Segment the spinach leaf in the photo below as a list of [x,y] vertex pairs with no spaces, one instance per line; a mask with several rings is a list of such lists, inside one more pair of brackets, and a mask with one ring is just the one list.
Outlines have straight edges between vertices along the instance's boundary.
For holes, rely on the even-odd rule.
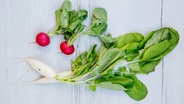
[[[127,57],[130,59],[127,61],[133,61],[140,60],[140,62],[129,64],[129,66],[131,70],[131,72],[146,74],[150,74],[149,73],[154,71],[155,70],[155,66],[159,64],[159,63],[165,55],[166,55],[171,51],[174,49],[177,44],[179,40],[179,36],[176,30],[175,30],[171,28],[165,27],[151,32],[142,40],[138,47],[139,52],[137,51],[135,56],[133,58]],[[131,53],[127,53],[127,56],[131,56]]]
[[103,55],[108,49],[104,46],[102,45],[99,49],[97,53],[99,57],[100,60]]
[[99,37],[100,39],[103,43],[106,48],[109,48],[113,45],[114,41],[110,33],[106,34],[108,35],[100,35]]
[[65,39],[68,40],[68,45],[72,45],[77,39],[78,38],[84,34],[87,34],[93,36],[98,36],[102,34],[106,31],[107,27],[107,13],[105,9],[103,8],[95,8],[93,11],[92,21],[91,25],[87,31],[83,32],[84,28],[86,27],[83,23],[83,21],[87,18],[88,14],[89,13],[85,10],[81,10],[77,11],[71,9],[72,7],[71,3],[69,0],[65,0],[63,4],[59,10],[56,10],[55,14],[56,16],[56,27],[52,30],[49,32],[49,36],[53,36],[59,34],[63,34]]
[[100,57],[102,58],[99,58],[96,64],[98,65],[93,69],[95,70],[94,73],[99,74],[102,72],[118,59],[121,55],[122,54],[121,50],[120,50],[117,48],[111,48],[113,49],[109,49]]
[[122,55],[117,58],[119,59],[117,59],[106,68],[107,69],[103,71],[99,74],[103,76],[104,74],[108,73],[108,71],[112,69],[120,62],[125,59],[124,56],[125,55]]
[[92,77],[91,79],[93,79],[101,75],[99,74],[101,73],[105,70],[110,68],[107,67],[111,67],[109,66],[114,65],[113,63],[115,62],[121,57],[122,53],[119,49],[115,48],[111,48],[113,49],[108,49],[103,53],[105,54],[98,54],[98,60],[96,57],[97,61],[96,59],[95,62],[94,61],[93,66],[91,66],[88,72],[79,76],[77,76],[73,79],[78,80],[84,78],[89,75],[93,76]]
[[[179,36],[177,32],[177,31],[172,28],[164,27],[166,28],[162,28],[158,30],[152,32],[141,42],[139,47],[144,47],[145,53],[144,51],[143,55],[144,53],[143,58],[142,60],[153,59],[151,60],[155,59],[153,60],[158,60],[162,58],[167,54],[174,49],[177,44],[179,40]],[[151,55],[151,52],[155,52],[153,53],[152,54],[154,55]],[[156,49],[157,47],[157,51]]]
[[49,32],[48,35],[51,36],[49,37],[54,36],[58,34],[63,34],[63,28],[66,28],[68,26],[69,22],[69,13],[72,7],[71,8],[72,5],[70,1],[69,0],[65,0],[62,5],[61,8],[55,11],[56,19],[56,27]]
[[125,90],[127,89],[122,86],[123,85],[117,84],[113,84],[112,82],[108,81],[104,82],[102,82],[97,85],[100,87],[105,88],[113,90]]
[[122,49],[120,50],[125,50],[126,48],[127,47],[128,47],[130,43],[134,42],[138,42],[142,41],[144,37],[143,36],[142,34],[138,33],[127,33],[129,34],[122,35],[116,38],[115,37],[114,43],[114,47],[117,48]]
[[156,66],[160,61],[159,59],[158,61],[144,62],[140,62],[139,66],[140,64],[140,73],[146,74],[150,74],[149,73],[154,71]]
[[145,51],[143,56],[141,60],[142,61],[148,60],[152,59],[161,54],[169,48],[172,44],[169,40],[165,40],[155,45],[151,46],[146,50]]
[[72,5],[70,1],[71,0],[65,0],[62,5],[60,9],[61,10],[66,9],[67,11],[71,11],[72,7]]
[[72,70],[74,71],[75,68],[84,64],[87,62],[86,58],[88,53],[86,52],[84,52],[76,58],[75,61],[72,61]]
[[70,79],[77,79],[78,76],[82,76],[91,70],[92,70],[91,67],[96,63],[97,59],[97,55],[95,50],[97,45],[94,45],[90,50],[89,52],[85,52],[83,53],[79,56],[78,56],[74,62],[72,62],[72,70],[74,73],[75,75]]
[[103,22],[98,24],[93,24],[90,29],[86,32],[84,33],[89,35],[91,36],[94,36],[95,37],[100,35],[106,31],[107,27],[107,23]]
[[85,10],[80,10],[77,12],[77,16],[80,17],[78,19],[83,21],[84,20],[87,18],[88,14],[89,13]]
[[136,76],[132,74],[125,74],[124,77],[132,79],[134,83],[133,87],[128,90],[125,91],[129,96],[135,100],[139,101],[145,98],[148,92],[146,86],[139,80],[138,80]]
[[[107,73],[101,77],[97,79],[94,81],[96,85],[97,86],[110,89],[115,90],[125,90],[123,91],[128,90],[132,87],[130,86],[133,86],[133,80],[129,78],[124,77],[121,73],[122,71],[123,73],[126,69],[127,68],[119,68],[118,71],[114,72],[113,73],[113,69],[108,71],[108,73]],[[123,71],[121,70],[123,69]]]
[[61,26],[61,21],[60,17],[62,12],[61,10],[56,10],[55,12],[56,18],[56,22],[57,26]]
[[55,14],[56,16],[56,27],[52,30],[49,32],[49,36],[53,36],[59,34],[63,34],[65,39],[69,41],[68,44],[68,45],[72,45],[77,38],[81,35],[81,33],[86,26],[82,23],[87,17],[88,16],[88,12],[86,10],[82,10],[76,11],[77,10],[72,10],[72,6],[70,1],[69,0],[65,0],[62,5],[60,9],[56,10]]
[[84,33],[89,35],[92,36],[98,36],[105,32],[107,28],[107,13],[105,9],[103,8],[96,8],[93,10],[92,17],[92,22],[90,28],[85,32]]
[[[101,22],[99,21],[103,22],[106,22],[107,20],[107,11],[103,8],[96,8],[93,10],[92,23],[96,23],[94,22],[99,23]],[[96,22],[97,21],[99,22]]]
[[96,85],[92,84],[89,84],[88,86],[91,91],[95,92],[96,90]]
[[63,9],[60,16],[60,22],[61,20],[60,24],[61,23],[60,25],[62,29],[68,27],[69,23],[69,14],[67,10],[65,9]]

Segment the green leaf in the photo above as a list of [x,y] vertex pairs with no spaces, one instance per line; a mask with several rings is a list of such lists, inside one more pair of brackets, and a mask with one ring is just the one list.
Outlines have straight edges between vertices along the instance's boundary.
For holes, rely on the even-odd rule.
[[67,9],[65,10],[70,11],[72,9],[72,5],[70,1],[71,0],[65,0],[62,5],[60,9],[62,10]]
[[92,20],[90,28],[85,32],[84,33],[91,36],[97,36],[101,35],[106,31],[107,27],[107,13],[105,9],[103,8],[95,8],[93,11],[92,16]]
[[71,38],[72,34],[68,33],[64,33],[64,39],[67,40]]
[[[134,83],[133,85],[133,80],[129,78],[123,77],[125,76],[120,75],[116,76],[118,75],[111,73],[107,73],[106,75],[102,76],[102,77],[95,80],[95,84],[100,87],[106,88],[114,90],[129,90],[132,86],[133,88]],[[106,76],[111,75],[108,77]],[[111,72],[110,70],[109,72]]]
[[126,49],[124,47],[133,42],[138,42],[142,41],[143,37],[144,38],[142,34],[138,33],[127,33],[129,34],[122,35],[116,38],[115,40],[114,47],[122,49]]
[[133,84],[134,84],[132,79],[124,77],[125,76],[114,76],[113,78],[109,78],[108,81],[110,81],[114,84],[119,84],[125,87],[126,89],[123,90],[127,90],[131,88],[132,88]]
[[68,27],[69,23],[69,14],[66,9],[63,9],[60,17],[61,24],[61,28],[65,28]]
[[148,48],[144,53],[143,58],[142,57],[141,61],[151,60],[151,59],[156,57],[161,54],[169,48],[172,44],[169,40],[165,40],[161,42]]
[[[93,58],[97,57],[96,56],[96,49],[97,45],[95,44],[90,50],[87,55],[87,57],[88,59],[92,57]],[[92,60],[91,59],[91,61],[92,61]]]
[[155,61],[151,62],[141,62],[140,65],[140,70],[141,68],[140,72],[144,74],[149,74],[149,73],[154,71],[156,66],[160,61]]
[[[131,72],[137,73],[148,74],[154,71],[157,64],[161,61],[163,57],[173,50],[177,44],[179,40],[179,36],[176,30],[175,30],[171,28],[165,27],[151,32],[143,39],[136,50],[132,52],[128,53],[126,53],[127,55],[127,60],[129,61],[133,61],[140,60],[140,62],[138,63],[133,63],[129,65]],[[135,53],[135,57],[134,55]]]
[[95,20],[100,20],[102,22],[106,22],[107,20],[107,13],[105,9],[103,8],[96,8],[94,9],[92,14],[93,14],[92,18],[92,22]]
[[171,34],[171,38],[170,41],[172,44],[168,49],[161,54],[155,58],[154,59],[154,60],[158,60],[162,58],[170,52],[175,48],[179,41],[179,35],[177,31],[172,28],[169,28],[170,32],[169,30],[169,34]]
[[170,37],[169,33],[169,29],[167,28],[164,28],[157,30],[150,33],[145,39],[146,40],[143,40],[143,42],[140,43],[143,44],[144,41],[144,43],[145,44],[144,48],[147,48],[153,45],[157,44],[162,41],[166,39],[169,39]]
[[71,11],[69,11],[69,22],[70,24],[76,21],[76,20],[80,20],[79,19],[76,12],[78,11],[73,10]]
[[106,47],[102,45],[98,50],[97,54],[98,54],[99,59],[101,59],[101,58],[107,50],[107,48]]
[[83,53],[79,56],[78,56],[74,62],[72,62],[72,70],[75,74],[76,75],[71,78],[73,79],[77,79],[77,77],[79,77],[85,74],[91,70],[93,69],[91,67],[96,63],[97,59],[97,55],[95,50],[97,45],[94,45],[90,50],[89,52],[85,52]]
[[78,25],[75,29],[74,31],[74,35],[73,33],[72,36],[69,38],[68,43],[69,46],[73,44],[82,34],[80,33],[85,27],[85,25],[79,24]]
[[123,73],[127,72],[127,70],[125,66],[121,67],[119,67],[118,70],[118,72],[123,72]]
[[117,84],[112,84],[112,82],[101,82],[101,83],[97,85],[100,87],[105,88],[113,90],[125,90],[127,89],[122,86],[123,85]]
[[111,48],[113,49],[108,49],[98,60],[96,64],[97,64],[97,65],[94,70],[96,71],[94,72],[98,74],[103,71],[110,65],[114,62],[120,57],[122,53],[121,50],[120,50],[116,48]]
[[48,33],[49,37],[56,36],[54,35],[62,34],[63,31],[59,29],[62,27],[59,26],[57,26],[54,28]]
[[131,78],[134,82],[134,83],[133,87],[126,91],[125,92],[132,98],[137,101],[139,101],[145,98],[148,92],[146,86],[139,80],[138,80],[136,76],[132,74],[127,74],[123,76],[126,76],[124,77]]
[[81,23],[87,18],[87,11],[85,10],[79,10],[77,13],[73,12],[70,13],[69,26],[68,28],[67,26],[67,32],[70,32],[71,33],[71,37],[70,35],[68,42],[68,45],[72,45],[83,33],[81,33],[86,26]]
[[88,85],[89,89],[94,92],[96,91],[96,85],[90,85],[92,84]]
[[107,23],[103,22],[102,23],[96,24],[95,24],[92,26],[91,27],[87,32],[84,33],[87,34],[91,36],[94,36],[95,37],[100,35],[106,31],[107,27]]
[[60,17],[62,12],[60,10],[56,10],[55,12],[56,18],[56,22],[57,26],[61,26],[61,22]]
[[111,66],[110,64],[106,69],[107,70],[105,70],[99,74],[103,76],[104,74],[108,73],[109,70],[114,69],[114,68],[117,64],[123,60],[124,60],[124,56],[120,56],[119,58],[112,63],[111,62]]
[[73,32],[73,30],[74,32],[77,27],[78,26],[83,22],[80,20],[76,20],[76,21],[70,24],[69,26],[69,30]]
[[140,70],[140,66],[139,63],[131,63],[133,64],[128,64],[129,68],[130,68],[131,72],[138,73],[139,73],[141,69]]
[[85,10],[79,10],[77,13],[77,15],[81,21],[85,20],[87,17],[88,16],[88,12]]
[[87,60],[86,58],[88,53],[86,52],[84,52],[76,58],[75,61],[72,61],[72,70],[75,68],[84,64],[88,61]]
[[[140,60],[149,60],[147,59],[152,60],[159,60],[161,59],[170,52],[174,49],[177,44],[179,40],[179,36],[176,30],[173,30],[175,29],[165,27],[165,28],[160,29],[150,33],[152,33],[152,34],[150,37],[149,35],[150,39],[148,38],[147,41],[144,41],[145,47],[142,42],[142,46],[144,46],[144,51],[145,51],[143,55],[143,58]],[[158,38],[155,38],[156,37]]]
[[108,48],[113,45],[113,41],[114,42],[112,37],[110,33],[106,35],[100,35],[99,37],[101,41],[102,41],[106,48]]
[[127,54],[126,52],[126,60],[129,62],[135,60],[133,59],[137,59],[136,58],[139,54],[138,50],[139,51],[138,49],[137,51],[133,51]]
[[126,54],[128,54],[132,52],[132,51],[136,52],[134,51],[139,52],[137,51],[138,49],[139,43],[137,42],[131,42],[133,43],[129,43],[128,45],[124,50],[126,49]]

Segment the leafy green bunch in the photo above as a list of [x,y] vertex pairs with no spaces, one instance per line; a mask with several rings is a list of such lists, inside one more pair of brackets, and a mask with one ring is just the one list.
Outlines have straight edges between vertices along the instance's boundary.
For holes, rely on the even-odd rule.
[[62,5],[61,8],[55,11],[56,19],[56,27],[52,30],[49,32],[49,36],[59,35],[58,34],[64,35],[65,39],[68,40],[68,45],[72,45],[75,41],[78,38],[82,35],[86,35],[97,36],[101,35],[106,31],[107,27],[107,13],[105,9],[103,8],[95,8],[92,14],[92,18],[91,27],[90,25],[88,29],[86,29],[88,31],[82,31],[84,30],[86,26],[86,25],[83,24],[83,21],[87,19],[88,15],[88,14],[87,10],[79,9],[81,10],[75,11],[77,10],[72,10],[72,5],[70,1],[69,0],[65,0]]
[[[61,78],[58,76],[56,76],[56,79],[62,82],[69,83],[80,84],[84,84],[88,86],[92,91],[96,91],[96,87],[101,87],[114,90],[122,90],[126,92],[130,97],[137,101],[141,100],[145,98],[148,92],[146,87],[136,76],[136,74],[148,74],[156,69],[155,68],[164,57],[175,48],[179,40],[179,35],[175,29],[166,27],[150,32],[146,37],[139,33],[130,33],[122,35],[118,37],[114,38],[109,34],[105,35],[100,35],[100,38],[103,43],[100,49],[96,50],[96,44],[87,52],[85,52],[78,56],[75,61],[72,62],[72,70],[74,74],[71,78]],[[118,68],[116,67],[118,64]]]
[[48,35],[53,36],[59,34],[63,34],[66,40],[68,40],[68,45],[72,45],[75,41],[78,38],[82,35],[98,36],[103,44],[100,49],[96,50],[96,44],[87,52],[87,51],[78,56],[72,63],[72,72],[73,72],[71,77],[61,77],[58,75],[56,76],[56,80],[66,83],[80,84],[84,84],[88,86],[92,91],[96,91],[96,87],[101,87],[114,90],[122,90],[135,100],[139,101],[145,98],[148,92],[146,86],[135,76],[138,74],[148,74],[154,71],[156,66],[158,65],[165,56],[175,48],[179,40],[179,36],[176,30],[172,28],[166,27],[150,32],[145,38],[141,33],[127,33],[115,38],[112,37],[110,33],[106,35],[103,35],[107,28],[107,11],[103,8],[94,8],[92,15],[91,24],[86,30],[85,28],[86,26],[82,23],[88,16],[88,12],[85,10],[72,10],[71,2],[69,0],[65,0],[60,9],[55,11],[56,17],[56,27]]

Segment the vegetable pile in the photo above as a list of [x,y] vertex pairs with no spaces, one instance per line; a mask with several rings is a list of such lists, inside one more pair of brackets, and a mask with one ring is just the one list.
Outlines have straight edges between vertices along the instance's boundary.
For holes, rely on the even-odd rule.
[[[40,46],[45,46],[49,45],[50,42],[48,37],[51,37],[57,35],[64,35],[64,37],[66,41],[62,42],[60,46],[62,46],[62,44],[67,44],[68,47],[62,48],[64,47],[60,47],[61,50],[64,54],[69,55],[73,53],[75,48],[74,48],[73,44],[76,40],[78,38],[83,35],[88,35],[96,37],[102,34],[106,31],[107,27],[107,13],[105,9],[103,8],[95,8],[93,11],[92,17],[91,24],[86,30],[85,27],[87,26],[83,24],[83,22],[88,16],[88,11],[86,10],[81,10],[75,11],[77,10],[72,10],[72,5],[70,1],[69,0],[65,0],[60,9],[59,9],[55,11],[56,21],[56,27],[49,32],[48,34],[44,33],[44,36],[48,38],[38,38],[37,37],[39,37],[40,33],[38,34],[37,34],[36,41]],[[67,51],[71,49],[72,46],[72,49],[73,47],[72,51]],[[85,28],[86,31],[84,31]],[[71,48],[69,49],[67,48]],[[45,43],[46,42],[48,43]]]
[[[174,29],[169,27],[165,27],[151,32],[145,37],[140,33],[137,32],[124,34],[120,36],[113,38],[110,33],[106,35],[102,34],[107,30],[107,13],[105,9],[101,8],[95,8],[93,11],[91,25],[86,31],[83,31],[86,26],[82,23],[87,17],[87,10],[81,10],[77,11],[71,10],[71,2],[68,0],[66,0],[60,9],[56,11],[56,21],[57,25],[49,34],[50,37],[59,34],[63,34],[66,40],[60,46],[62,52],[68,55],[74,52],[74,48],[72,45],[75,41],[78,38],[82,35],[98,36],[103,44],[97,51],[96,46],[98,45],[95,45],[88,51],[82,53],[71,63],[72,69],[69,71],[58,74],[51,68],[45,64],[37,60],[33,59],[28,59],[26,60],[30,66],[37,70],[41,75],[45,76],[44,78],[40,79],[32,83],[44,83],[57,82],[79,84],[83,84],[89,87],[92,91],[96,91],[96,88],[99,87],[105,88],[113,90],[122,90],[130,96],[133,100],[139,101],[145,98],[148,92],[146,86],[135,76],[138,74],[148,74],[154,71],[156,66],[160,63],[163,58],[175,48],[179,40],[179,36],[178,32]],[[42,36],[37,36],[49,40],[48,42],[40,43],[41,46],[45,46],[50,41],[48,37]],[[39,45],[39,41],[37,42]]]
[[[96,53],[95,49],[96,45],[93,46],[90,51],[82,53],[76,60],[72,62],[72,72],[74,73],[73,77],[67,78],[56,76],[56,79],[62,82],[81,83],[86,83],[92,91],[96,91],[96,87],[101,87],[110,89],[115,90],[123,90],[133,99],[138,101],[144,99],[147,94],[147,89],[145,85],[136,77],[136,74],[148,74],[155,70],[155,66],[159,64],[159,63],[163,58],[166,55],[171,51],[172,51],[177,44],[179,39],[178,33],[174,29],[165,27],[165,28],[150,32],[146,37],[139,33],[130,33],[122,35],[116,38],[107,38],[111,40],[106,42],[107,37],[102,39],[105,45],[106,43],[106,48],[103,44],[101,47]],[[118,69],[114,67],[118,64]]]

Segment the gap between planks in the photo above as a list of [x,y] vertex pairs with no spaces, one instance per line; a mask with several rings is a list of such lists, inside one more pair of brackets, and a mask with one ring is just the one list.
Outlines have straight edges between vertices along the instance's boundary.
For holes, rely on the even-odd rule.
[[[161,95],[161,103],[163,104],[167,104],[167,85],[166,80],[165,76],[166,78],[165,74],[164,63],[164,57],[162,60],[162,82],[161,86],[162,84]],[[160,25],[162,29],[163,25],[163,21],[164,7],[164,0],[161,0],[161,9],[160,7],[161,12],[160,10],[161,15],[160,20]]]

